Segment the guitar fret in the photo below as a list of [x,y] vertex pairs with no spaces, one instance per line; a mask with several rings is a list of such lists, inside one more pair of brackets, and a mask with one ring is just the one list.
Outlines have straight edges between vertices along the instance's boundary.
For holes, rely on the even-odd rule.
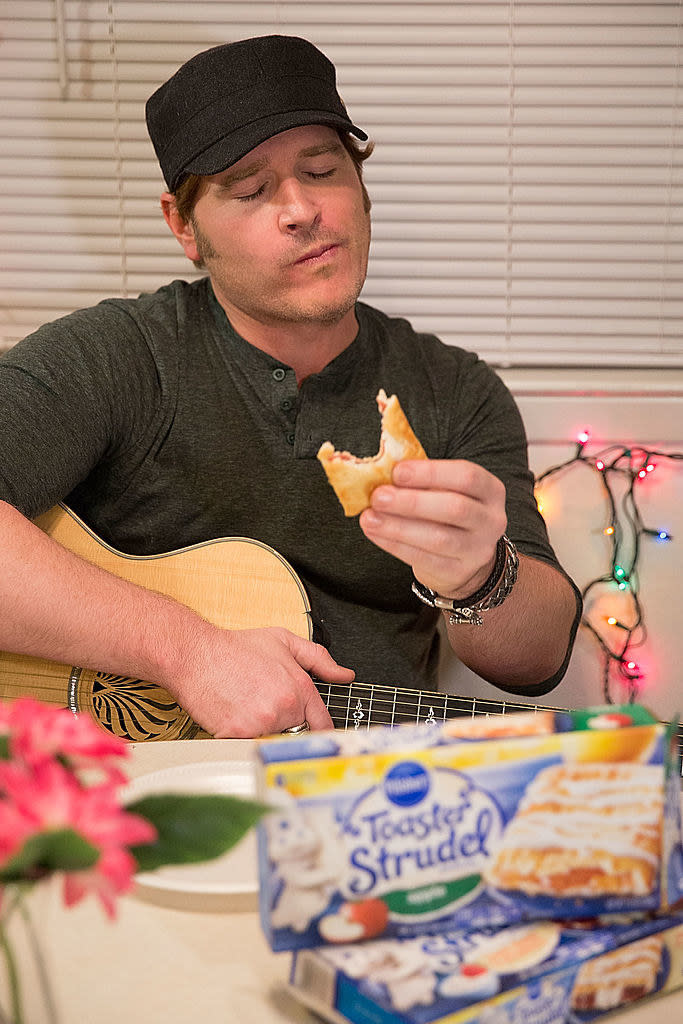
[[447,717],[462,717],[471,714],[472,710],[472,699],[455,695],[447,694],[449,704],[450,703],[451,709],[448,713]]
[[370,689],[370,693],[368,711],[368,720],[366,728],[369,728],[370,726],[372,715],[372,708],[375,692],[375,687],[373,683]]
[[[327,684],[327,694],[326,698],[323,698],[325,705],[329,709],[331,701],[332,695],[332,689],[331,684]],[[320,695],[322,696],[322,692]]]

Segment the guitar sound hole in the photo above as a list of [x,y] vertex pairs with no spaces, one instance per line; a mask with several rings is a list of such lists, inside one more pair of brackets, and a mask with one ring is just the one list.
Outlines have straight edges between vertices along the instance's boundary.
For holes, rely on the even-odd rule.
[[[192,738],[198,733],[198,726],[167,692],[157,685],[141,680],[101,672],[93,673],[90,700],[95,717],[103,727],[114,734],[133,741]],[[79,693],[79,704],[83,710],[84,692]]]

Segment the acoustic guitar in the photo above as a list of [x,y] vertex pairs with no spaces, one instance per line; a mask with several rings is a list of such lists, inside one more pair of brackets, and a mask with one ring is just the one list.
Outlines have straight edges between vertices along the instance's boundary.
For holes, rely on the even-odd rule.
[[[305,639],[313,638],[313,615],[305,589],[291,565],[276,550],[258,541],[240,537],[222,538],[158,555],[132,556],[116,550],[99,538],[73,511],[59,504],[35,521],[41,529],[72,552],[119,577],[178,600],[221,628],[231,629],[282,626]],[[91,715],[104,729],[131,740],[189,739],[208,736],[164,689],[152,682],[0,651],[0,700],[28,694],[47,703]],[[459,716],[498,715],[513,711],[546,710],[547,706],[457,696],[368,683],[334,684],[317,681],[316,686],[337,728],[365,728],[375,724],[395,725],[404,722],[433,722]]]

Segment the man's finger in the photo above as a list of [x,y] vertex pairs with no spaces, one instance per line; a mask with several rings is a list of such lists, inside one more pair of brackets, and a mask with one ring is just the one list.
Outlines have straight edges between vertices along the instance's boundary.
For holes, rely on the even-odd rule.
[[482,467],[467,460],[406,460],[397,464],[394,468],[392,476],[392,483],[399,487],[408,487],[449,491],[455,491],[479,501],[488,499],[499,490],[502,485],[498,478]]
[[333,729],[333,723],[329,713],[322,699],[317,691],[311,694],[305,708],[305,718],[311,729],[315,731]]
[[[351,683],[355,675],[354,671],[337,664],[326,649],[320,645],[300,638],[293,634],[289,634],[290,649],[297,662],[306,672],[327,682]],[[313,682],[311,681],[312,688],[305,707],[305,718],[312,730],[324,730],[333,728],[333,723],[328,711]]]
[[339,665],[324,647],[311,641],[304,640],[291,633],[290,650],[300,666],[308,672],[326,681],[335,682],[351,682],[355,674],[352,670]]

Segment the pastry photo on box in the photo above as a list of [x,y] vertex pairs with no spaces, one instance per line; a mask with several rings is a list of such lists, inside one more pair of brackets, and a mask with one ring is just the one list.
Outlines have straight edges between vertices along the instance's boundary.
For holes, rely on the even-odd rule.
[[559,764],[542,770],[529,784],[485,873],[486,880],[498,889],[535,895],[582,896],[586,897],[612,894],[648,895],[656,885],[661,859],[661,841],[664,795],[661,772],[655,764],[590,762],[581,764]]

